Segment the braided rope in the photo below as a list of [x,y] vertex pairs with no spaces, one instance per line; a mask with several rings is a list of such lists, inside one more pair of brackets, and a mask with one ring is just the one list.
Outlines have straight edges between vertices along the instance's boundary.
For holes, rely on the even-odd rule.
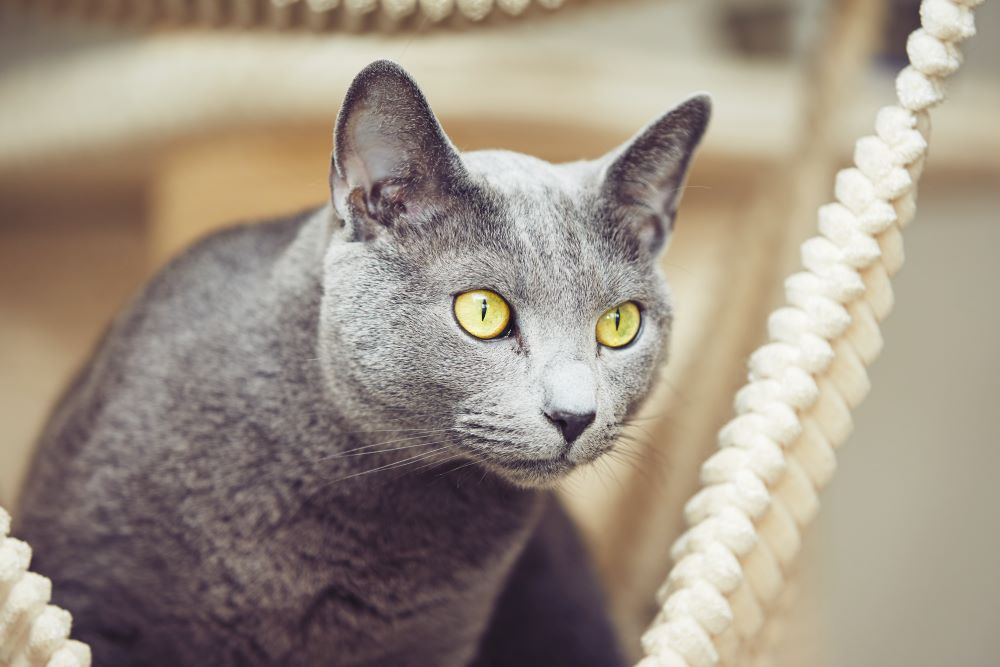
[[975,34],[973,8],[983,0],[923,0],[920,10],[922,27],[908,36],[907,51],[910,63],[895,79],[899,104],[878,111],[874,134],[856,142],[853,167],[841,170],[835,178],[835,201],[818,209],[819,235],[804,242],[800,251],[805,271],[790,276],[785,283],[787,306],[775,310],[768,319],[769,342],[751,354],[748,383],[735,395],[736,416],[718,433],[719,450],[704,463],[701,472],[702,489],[684,506],[688,529],[674,544],[671,554],[675,564],[657,595],[662,609],[641,640],[646,655],[638,667],[705,667],[748,662],[770,622],[801,544],[801,530],[818,512],[818,493],[836,469],[834,449],[844,441],[852,428],[851,411],[870,390],[866,369],[883,347],[878,324],[890,312],[894,298],[889,280],[903,263],[901,230],[915,217],[916,184],[924,165],[929,129],[928,109],[943,101],[942,79],[957,70],[963,60],[956,44]]
[[[456,12],[468,19],[478,21],[485,18],[496,9],[512,16],[520,15],[532,4],[532,0],[304,0],[309,9],[314,12],[326,12],[340,7],[346,13],[356,15],[377,11],[383,12],[392,19],[400,19],[418,12],[433,21],[441,21]],[[547,9],[554,9],[563,5],[565,0],[534,0],[535,4]],[[303,0],[270,0],[275,6],[286,6]]]
[[329,30],[359,31],[367,28],[394,30],[407,27],[416,28],[453,19],[476,22],[494,18],[523,16],[535,7],[545,10],[556,10],[566,5],[568,0],[270,0],[263,2],[257,0],[5,0],[13,6],[47,15],[83,17],[141,26],[163,21],[173,25],[196,24],[211,26],[234,25],[238,27],[268,27],[282,30],[300,27],[318,31]]
[[25,542],[8,537],[11,516],[0,506],[0,664],[12,667],[89,667],[91,660],[90,648],[85,644],[69,639],[72,619],[70,613],[48,603],[51,596],[51,583],[48,579],[28,570],[31,558],[31,549]]

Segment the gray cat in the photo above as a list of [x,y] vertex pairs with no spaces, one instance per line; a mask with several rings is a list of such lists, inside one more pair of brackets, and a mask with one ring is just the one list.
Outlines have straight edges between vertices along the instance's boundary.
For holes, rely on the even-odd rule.
[[337,121],[329,205],[295,217],[223,231],[197,244],[160,273],[113,323],[90,362],[65,393],[42,436],[21,503],[18,532],[36,547],[36,568],[54,580],[55,601],[75,613],[75,635],[90,644],[100,665],[611,666],[623,664],[597,584],[573,527],[548,490],[570,471],[605,454],[649,390],[671,329],[671,307],[657,259],[670,233],[688,163],[710,116],[707,96],[693,97],[650,125],[626,145],[601,160],[559,165],[504,151],[459,153],[447,139],[414,81],[396,64],[378,61],[362,71],[351,86]]

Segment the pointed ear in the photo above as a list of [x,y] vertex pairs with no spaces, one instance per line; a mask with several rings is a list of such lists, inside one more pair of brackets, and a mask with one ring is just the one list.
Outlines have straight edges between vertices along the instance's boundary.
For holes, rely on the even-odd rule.
[[458,153],[447,138],[417,85],[399,65],[389,61],[377,61],[364,68],[352,82],[337,120],[330,180],[333,205],[350,229],[351,240],[367,240],[394,226],[426,223],[457,188],[465,173]]
[[616,225],[615,234],[629,234],[654,254],[663,247],[670,234],[691,158],[706,129],[711,113],[711,101],[709,95],[701,94],[690,98],[653,122],[632,139],[610,155],[602,184],[602,197],[611,210],[611,223]]

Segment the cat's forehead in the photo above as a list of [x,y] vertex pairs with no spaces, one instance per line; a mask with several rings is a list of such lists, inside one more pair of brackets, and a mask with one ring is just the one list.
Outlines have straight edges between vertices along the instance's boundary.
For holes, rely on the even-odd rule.
[[456,215],[441,245],[433,250],[411,248],[420,261],[433,256],[428,268],[452,288],[463,289],[479,286],[498,290],[519,305],[531,303],[549,306],[562,302],[579,304],[587,310],[657,291],[659,285],[650,263],[630,256],[629,247],[611,234],[598,197],[598,167],[593,163],[550,164],[529,156],[502,151],[484,151],[462,155],[467,168],[479,185],[473,197],[483,200]]
[[568,247],[578,247],[591,244],[601,236],[596,220],[598,187],[596,165],[587,162],[552,164],[531,156],[505,151],[480,151],[462,155],[467,168],[499,211],[506,236],[513,237],[525,245],[529,255],[535,252],[550,255]]
[[571,196],[592,190],[595,186],[598,169],[595,163],[586,161],[558,164],[553,164],[529,155],[499,150],[486,150],[463,153],[462,159],[470,173],[482,180],[492,189],[503,196],[542,200],[557,195]]

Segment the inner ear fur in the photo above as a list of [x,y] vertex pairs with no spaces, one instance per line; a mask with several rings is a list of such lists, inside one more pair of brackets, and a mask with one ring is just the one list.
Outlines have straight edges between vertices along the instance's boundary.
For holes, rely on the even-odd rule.
[[655,251],[663,247],[670,235],[692,157],[706,130],[711,113],[711,98],[705,94],[698,94],[686,100],[650,124],[629,141],[611,154],[602,185],[602,194],[606,201],[615,211],[615,224],[626,227],[617,231],[631,234]]
[[450,195],[464,175],[459,154],[448,139],[419,88],[407,72],[394,62],[384,60],[373,63],[362,70],[351,84],[336,123],[330,181],[332,201],[337,212],[353,229],[358,240],[367,239],[396,224],[416,224],[432,216],[442,199]]

